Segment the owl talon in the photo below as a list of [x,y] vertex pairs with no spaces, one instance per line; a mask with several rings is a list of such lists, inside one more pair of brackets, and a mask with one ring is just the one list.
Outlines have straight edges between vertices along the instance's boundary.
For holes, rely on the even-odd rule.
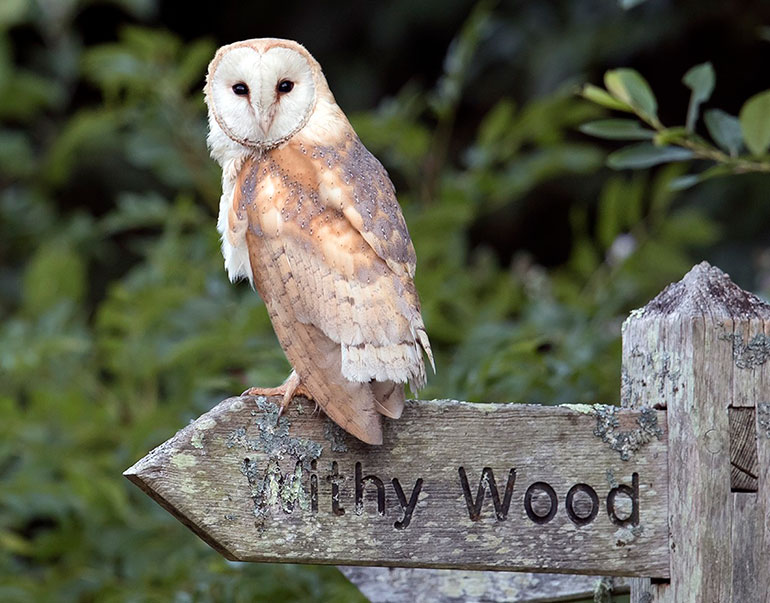
[[[313,401],[312,397],[306,389],[301,383],[299,377],[294,370],[281,386],[269,388],[264,388],[254,387],[246,390],[240,395],[245,396],[263,396],[268,397],[281,395],[283,398],[279,406],[276,424],[280,418],[286,411],[294,397],[298,395],[303,396],[309,400]],[[316,402],[316,411],[319,405]]]
[[276,422],[277,426],[281,417],[285,412],[289,406],[293,398],[295,388],[287,388],[282,401],[279,407]]
[[285,390],[282,385],[278,387],[266,388],[255,387],[249,388],[242,393],[241,396],[262,396],[267,397],[279,395],[283,395]]

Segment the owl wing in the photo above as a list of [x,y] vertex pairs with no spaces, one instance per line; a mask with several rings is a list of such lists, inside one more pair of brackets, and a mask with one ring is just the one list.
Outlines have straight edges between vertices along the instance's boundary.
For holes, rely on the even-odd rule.
[[[407,227],[395,194],[395,189],[384,167],[366,148],[357,137],[352,137],[345,146],[345,153],[331,175],[325,197],[339,208],[351,224],[394,273],[410,281],[414,277],[416,265],[416,255]],[[336,194],[335,188],[341,192]]]
[[352,312],[327,317],[325,324],[330,334],[336,333],[342,346],[343,374],[351,380],[370,380],[381,381],[386,377],[397,382],[409,382],[415,392],[425,384],[425,374],[422,356],[424,350],[433,366],[432,352],[420,312],[420,303],[413,280],[416,264],[415,251],[392,184],[384,168],[355,135],[350,135],[340,150],[316,150],[316,154],[324,154],[319,185],[320,200],[325,207],[337,215],[338,226],[327,239],[333,248],[334,268],[343,279],[337,291],[337,302],[343,303],[346,289]]
[[311,153],[288,146],[272,151],[267,159],[248,162],[241,171],[232,206],[233,218],[247,223],[246,236],[254,283],[266,304],[282,347],[305,385],[333,420],[364,441],[382,441],[377,413],[398,417],[403,404],[403,388],[395,384],[410,382],[415,390],[425,383],[423,349],[430,355],[430,350],[412,277],[415,263],[414,250],[390,182],[382,167],[355,138],[344,147]]
[[430,345],[420,313],[419,299],[412,278],[415,268],[415,252],[391,183],[384,169],[356,138],[352,137],[341,147],[303,153],[289,146],[274,153],[274,163],[268,170],[276,190],[284,187],[287,200],[281,207],[281,239],[285,262],[283,279],[290,278],[297,288],[294,303],[300,322],[314,325],[341,347],[342,375],[350,381],[410,383],[415,390],[423,386],[425,381],[423,350],[431,357]]

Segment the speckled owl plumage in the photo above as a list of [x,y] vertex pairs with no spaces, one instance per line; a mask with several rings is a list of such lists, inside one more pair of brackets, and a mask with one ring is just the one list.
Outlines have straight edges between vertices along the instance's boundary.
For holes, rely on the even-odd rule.
[[[274,329],[294,371],[291,381],[312,397],[331,419],[363,442],[382,444],[381,414],[398,419],[403,408],[405,382],[415,391],[425,385],[424,353],[433,361],[413,279],[417,260],[390,178],[378,160],[366,149],[335,102],[317,62],[295,41],[259,38],[221,48],[210,65],[206,89],[210,127],[209,144],[213,155],[223,167],[223,190],[218,227],[222,235],[225,264],[231,279],[248,277],[267,306]],[[249,89],[249,98],[230,98],[229,89],[240,82]],[[283,94],[276,87],[289,80],[293,91]],[[287,103],[294,91],[302,102]]]

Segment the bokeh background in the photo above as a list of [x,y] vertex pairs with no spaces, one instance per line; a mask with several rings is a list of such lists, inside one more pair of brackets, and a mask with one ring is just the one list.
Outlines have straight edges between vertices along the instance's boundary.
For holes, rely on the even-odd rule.
[[619,146],[580,134],[578,125],[608,113],[574,94],[581,82],[599,83],[605,70],[621,66],[639,69],[655,90],[664,124],[683,124],[690,93],[680,78],[694,64],[711,60],[718,78],[710,105],[736,114],[747,97],[770,87],[770,4],[745,0],[649,0],[628,8],[609,0],[474,2],[455,0],[368,2],[173,2],[169,0],[1,0],[0,7],[0,574],[1,601],[357,601],[361,596],[332,568],[227,563],[120,475],[125,468],[217,402],[254,384],[272,385],[289,371],[259,298],[245,285],[226,281],[215,226],[220,171],[206,151],[202,85],[206,66],[218,45],[249,37],[276,36],[301,40],[323,66],[331,87],[364,142],[386,165],[396,185],[418,255],[417,283],[439,368],[422,397],[452,397],[474,401],[615,402],[619,394],[621,320],[703,258],[724,268],[743,288],[770,295],[770,176],[746,175],[715,179],[678,193],[667,185],[693,165],[669,164],[649,170],[618,172],[605,167],[606,154]]

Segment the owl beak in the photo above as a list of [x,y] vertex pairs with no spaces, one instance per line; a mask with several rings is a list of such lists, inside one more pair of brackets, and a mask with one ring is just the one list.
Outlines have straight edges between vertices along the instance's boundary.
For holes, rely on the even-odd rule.
[[269,130],[273,120],[272,115],[268,112],[261,112],[259,119],[259,127],[264,137],[267,138]]
[[257,99],[252,101],[252,105],[254,116],[257,122],[257,126],[263,138],[267,139],[269,130],[273,120],[272,114],[269,109],[266,110],[261,102]]

